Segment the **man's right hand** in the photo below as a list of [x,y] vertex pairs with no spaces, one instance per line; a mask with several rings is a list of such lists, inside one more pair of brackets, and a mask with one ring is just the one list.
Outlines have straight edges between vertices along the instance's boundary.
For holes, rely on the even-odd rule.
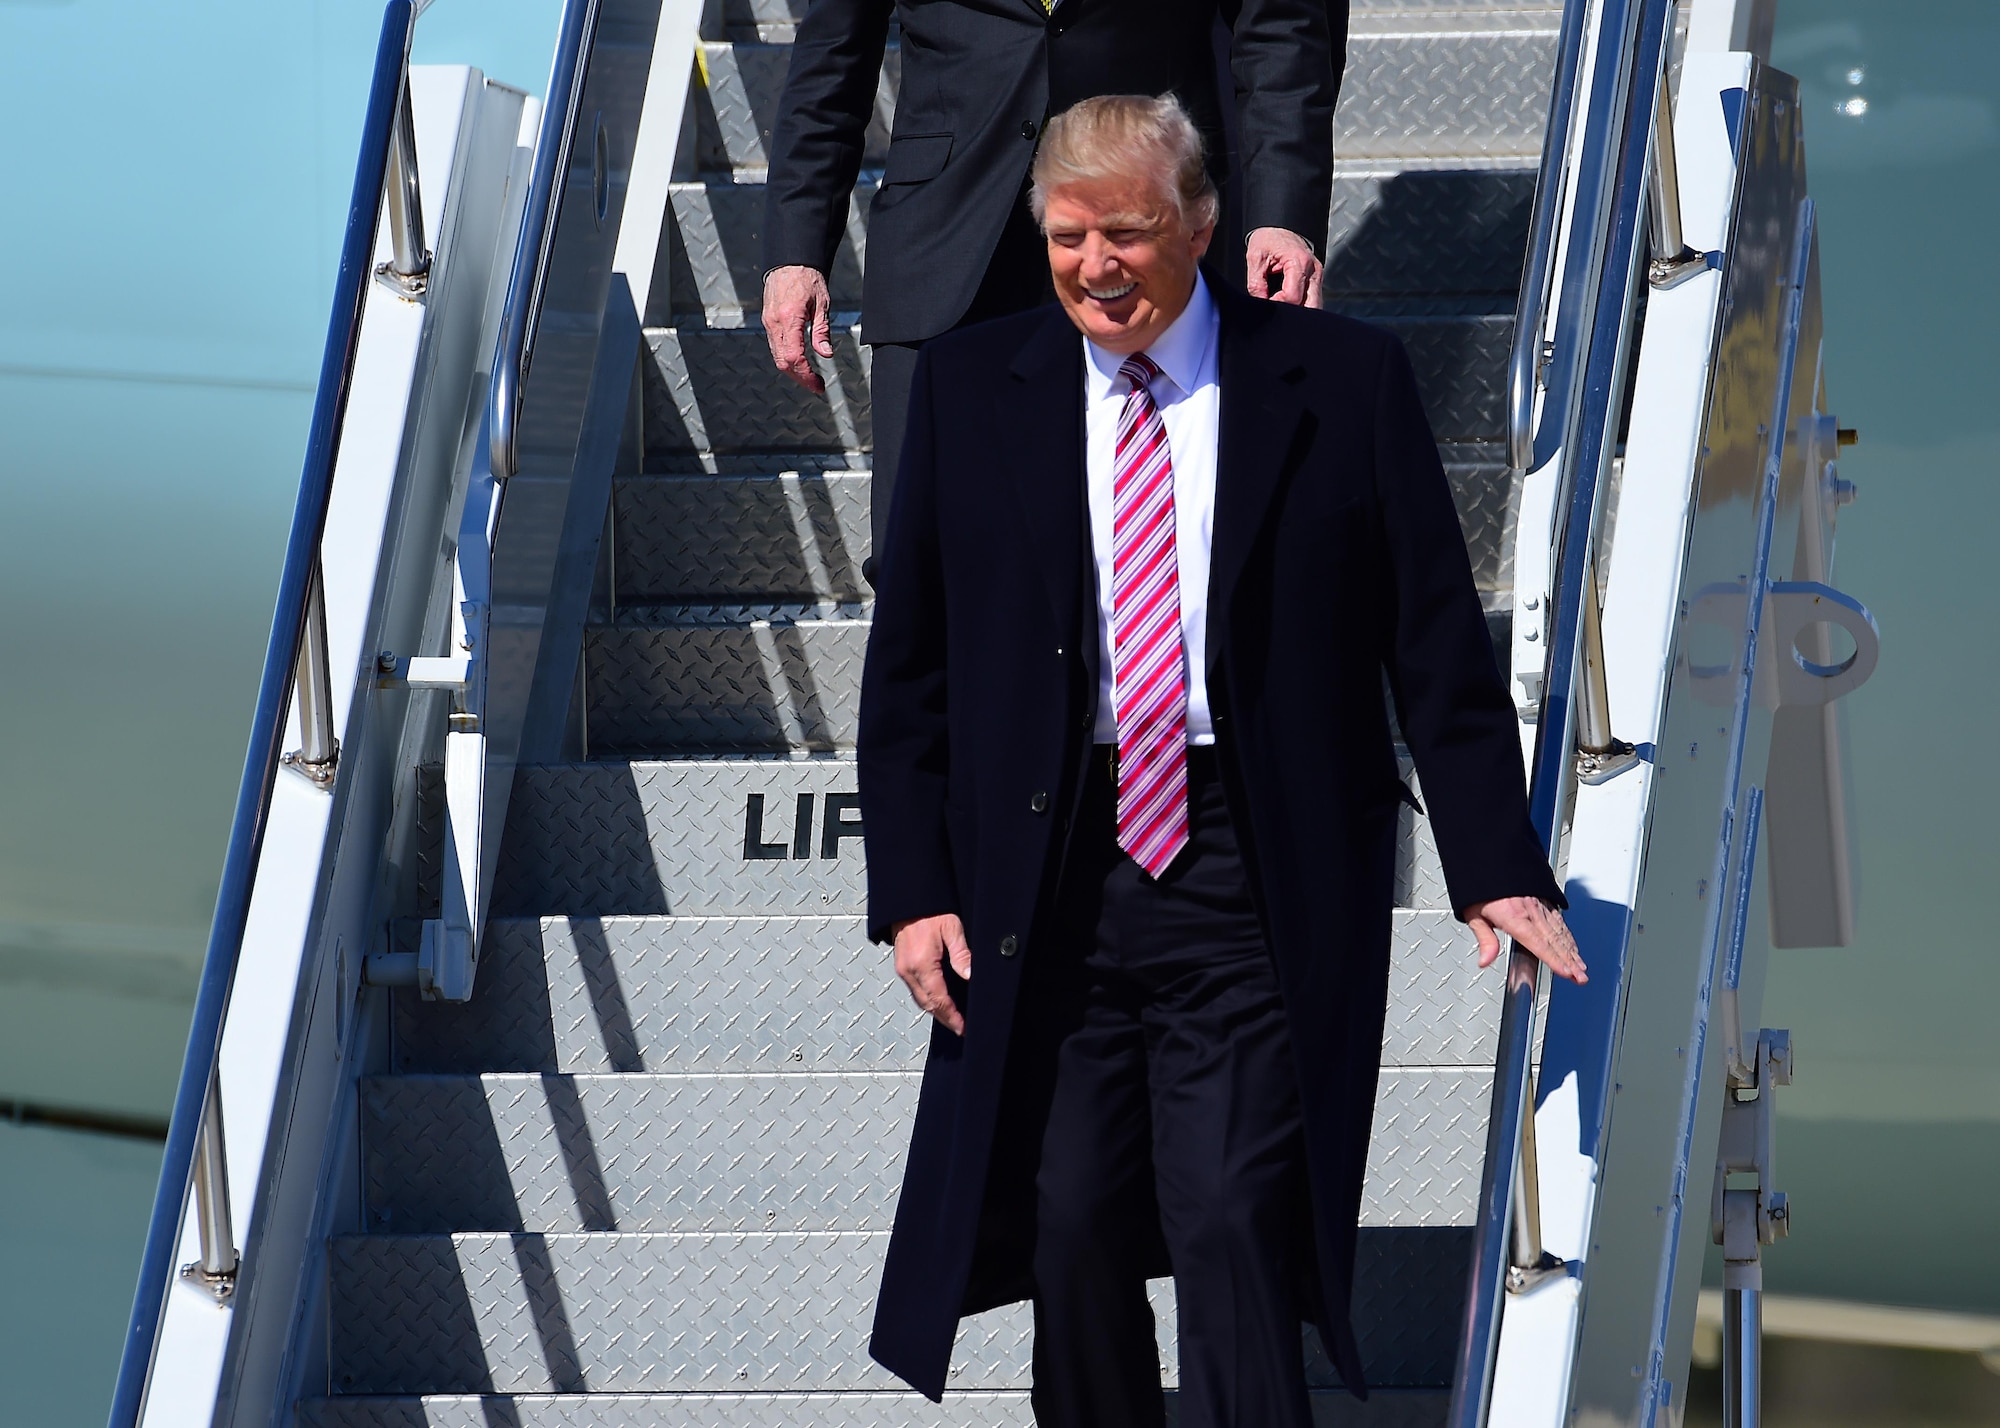
[[964,1020],[946,985],[942,967],[947,956],[960,979],[971,979],[971,953],[962,922],[956,914],[943,914],[899,923],[893,929],[895,968],[919,1007],[955,1034],[963,1036]]
[[815,394],[824,394],[825,382],[811,362],[811,354],[830,359],[833,355],[829,328],[830,296],[824,275],[814,268],[801,265],[776,267],[765,275],[762,302],[762,320],[775,367]]

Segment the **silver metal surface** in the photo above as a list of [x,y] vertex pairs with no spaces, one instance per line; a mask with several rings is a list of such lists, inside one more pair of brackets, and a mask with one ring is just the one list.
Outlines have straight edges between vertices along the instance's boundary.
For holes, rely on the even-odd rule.
[[870,625],[864,606],[659,609],[626,607],[616,625],[592,627],[587,636],[588,702],[593,739],[602,755],[647,751],[843,750],[855,747],[861,674]]
[[386,200],[391,236],[392,259],[376,268],[377,279],[402,297],[417,298],[427,291],[432,255],[426,245],[412,105],[406,64],[401,99],[389,154]]
[[1565,159],[1574,139],[1575,103],[1582,62],[1586,6],[1572,2],[1565,9],[1555,57],[1532,213],[1528,227],[1526,264],[1521,280],[1507,371],[1507,439],[1510,465],[1522,473],[1534,468],[1536,403],[1544,360],[1545,320],[1554,289],[1559,220],[1564,206],[1568,168]]
[[744,601],[789,599],[859,601],[870,595],[859,570],[870,540],[870,475],[866,472],[807,472],[766,475],[640,477],[620,481],[615,489],[620,599],[637,603],[705,599]]
[[[940,1405],[908,1393],[877,1393],[642,1395],[637,1394],[375,1396],[309,1400],[301,1405],[300,1428],[532,1428],[656,1428],[666,1422],[686,1428],[1032,1428],[1033,1416],[1026,1392],[951,1392]],[[1446,1400],[1440,1391],[1377,1389],[1364,1405],[1339,1388],[1310,1391],[1314,1428],[1433,1428],[1443,1422]],[[1166,1428],[1180,1423],[1176,1391],[1167,1391]]]
[[301,748],[284,754],[283,763],[322,789],[331,789],[338,770],[339,743],[333,729],[332,698],[323,579],[316,556],[310,580],[305,624],[294,671],[294,690],[301,737]]
[[1688,247],[1683,237],[1670,86],[1663,82],[1658,86],[1653,127],[1653,153],[1649,177],[1651,252],[1648,268],[1649,281],[1654,287],[1668,288],[1709,267],[1708,256]]
[[234,1295],[240,1261],[234,1233],[229,1194],[225,1138],[219,1081],[212,1081],[202,1118],[193,1176],[201,1258],[181,1267],[182,1278],[201,1287],[220,1304],[227,1304]]
[[[1804,463],[1785,456],[1786,434],[1809,426],[1820,376],[1818,309],[1804,303],[1794,364],[1783,349],[1795,295],[1806,183],[1794,81],[1752,65],[1735,137],[1738,180],[1730,262],[1721,276],[1714,369],[1703,411],[1681,585],[1686,603],[1673,633],[1665,709],[1660,717],[1645,864],[1614,974],[1623,1015],[1614,1054],[1603,1057],[1591,1097],[1603,1106],[1585,1125],[1586,1147],[1603,1144],[1612,1085],[1616,1087],[1616,1154],[1601,1154],[1572,1408],[1581,1419],[1645,1423],[1683,1407],[1699,1277],[1711,1227],[1699,1199],[1725,1110],[1723,1038],[1710,1020],[1727,966],[1719,948],[1736,904],[1726,893],[1741,872],[1748,793],[1770,747],[1772,712],[1754,700],[1714,703],[1700,684],[1702,664],[1725,663],[1743,672],[1758,662],[1748,608],[1717,648],[1691,612],[1704,591],[1741,586],[1746,574],[1794,569],[1799,530],[1795,516],[1805,491]],[[1753,882],[1738,996],[1745,1025],[1755,1027],[1768,949],[1763,897]],[[1550,1040],[1574,1044],[1595,1033],[1551,1016]]]
[[1588,784],[1603,782],[1636,762],[1635,748],[1613,735],[1606,670],[1599,587],[1594,554],[1582,581],[1579,653],[1581,668],[1577,684],[1576,747],[1575,764],[1578,778]]
[[[671,301],[675,314],[706,314],[709,324],[752,325],[761,305],[763,275],[760,236],[767,190],[762,182],[730,182],[726,176],[713,175],[704,180],[677,183],[670,189]],[[850,199],[849,213],[827,283],[836,310],[859,310],[868,207],[879,185],[879,172],[863,172]]]
[[[412,1076],[371,1078],[363,1085],[362,1114],[369,1229],[396,1234],[454,1231],[885,1232],[890,1226],[919,1081],[912,1071],[560,1075]],[[1379,1083],[1361,1224],[1425,1228],[1464,1225],[1472,1215],[1490,1074],[1485,1068],[1386,1068]]]
[[[796,915],[862,912],[864,893],[859,814],[853,761],[843,755],[817,754],[799,758],[718,757],[522,767],[516,774],[493,892],[491,915]],[[1398,858],[1396,905],[1443,909],[1449,902],[1428,820],[1406,809]]]
[[1723,1420],[1726,1428],[1761,1428],[1762,1363],[1761,1288],[1729,1288],[1724,1290],[1723,1363]]
[[[751,917],[500,918],[489,924],[475,1000],[463,1007],[403,998],[395,1019],[394,1067],[398,1072],[704,1072],[916,1070],[928,1039],[924,1019],[889,972],[886,950],[867,943],[859,916]],[[1489,974],[1477,970],[1472,936],[1448,911],[1398,911],[1382,1057],[1388,1067],[1490,1067],[1498,1017]]]

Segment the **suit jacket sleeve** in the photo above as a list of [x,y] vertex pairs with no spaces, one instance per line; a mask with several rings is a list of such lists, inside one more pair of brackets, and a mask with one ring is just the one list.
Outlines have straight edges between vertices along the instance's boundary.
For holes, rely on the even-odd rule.
[[829,273],[846,223],[849,199],[859,171],[895,0],[813,0],[796,31],[787,80],[781,95],[772,134],[763,237],[763,269],[802,264]]
[[1454,911],[1503,896],[1535,896],[1566,907],[1528,813],[1515,711],[1495,661],[1454,504],[1408,357],[1399,342],[1389,339],[1380,376],[1376,413],[1376,478],[1391,576],[1391,626],[1385,661],[1401,727],[1417,767]]
[[1331,201],[1332,125],[1345,58],[1348,0],[1242,0],[1232,23],[1231,66],[1237,101],[1245,232],[1268,226],[1286,228],[1306,238],[1324,257]]
[[918,355],[909,404],[909,422],[883,550],[879,551],[874,619],[864,667],[858,734],[859,789],[867,855],[869,937],[887,942],[895,922],[960,911],[946,812],[949,757],[944,574],[938,535],[937,464],[932,406],[931,353]]

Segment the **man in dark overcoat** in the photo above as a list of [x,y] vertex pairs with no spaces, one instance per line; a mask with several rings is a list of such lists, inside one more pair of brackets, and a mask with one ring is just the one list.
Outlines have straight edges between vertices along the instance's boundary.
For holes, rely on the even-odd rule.
[[1179,1314],[1180,1422],[1187,1428],[1307,1428],[1299,1323],[1316,1322],[1347,1385],[1364,1389],[1348,1310],[1387,992],[1399,781],[1383,691],[1384,673],[1423,786],[1452,901],[1492,962],[1503,932],[1576,981],[1585,971],[1560,916],[1563,899],[1527,815],[1516,716],[1494,661],[1456,514],[1407,356],[1390,333],[1321,311],[1255,301],[1201,275],[1217,207],[1195,128],[1172,97],[1090,99],[1052,121],[1035,165],[1035,199],[1059,304],[961,331],[927,345],[915,372],[904,467],[882,556],[858,732],[872,938],[894,942],[897,971],[935,1023],[871,1344],[874,1357],[929,1396],[942,1394],[959,1317],[1026,1297],[1035,1303],[1033,1403],[1040,1428],[1155,1428],[1163,1407],[1146,1278],[1173,1273]]
[[828,274],[848,228],[850,200],[877,105],[878,76],[892,19],[902,29],[900,89],[881,184],[870,202],[861,335],[872,348],[870,387],[874,425],[873,535],[879,548],[889,510],[912,370],[921,343],[953,327],[1023,310],[1048,301],[1048,271],[1024,183],[1045,117],[1095,94],[1174,92],[1186,103],[1231,193],[1233,269],[1258,293],[1317,306],[1331,198],[1332,122],[1344,55],[1349,0],[813,0],[798,24],[788,76],[772,129],[763,229],[763,322],[776,367],[815,392],[825,386],[810,357],[831,357]]

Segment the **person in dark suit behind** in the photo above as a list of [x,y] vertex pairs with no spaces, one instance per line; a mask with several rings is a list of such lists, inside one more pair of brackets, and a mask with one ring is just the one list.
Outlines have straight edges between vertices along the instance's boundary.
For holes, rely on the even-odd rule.
[[[776,367],[817,393],[825,388],[810,356],[832,356],[826,278],[845,227],[892,15],[902,27],[902,83],[882,183],[870,208],[861,337],[872,346],[874,544],[879,548],[891,500],[911,372],[921,343],[957,325],[1011,313],[1048,301],[1048,272],[1023,185],[1045,117],[1095,94],[1173,92],[1186,104],[1212,156],[1225,156],[1226,105],[1235,100],[1233,148],[1242,156],[1234,200],[1247,234],[1247,280],[1251,291],[1316,306],[1330,209],[1332,122],[1345,43],[1347,0],[895,0],[814,0],[800,23],[772,137],[763,236],[763,321]],[[1226,74],[1218,75],[1218,29],[1226,49]]]
[[1252,300],[1201,275],[1218,205],[1194,125],[1172,98],[1102,97],[1052,119],[1034,167],[1034,194],[1059,305],[963,329],[928,343],[916,362],[903,469],[881,558],[858,728],[871,938],[894,942],[896,970],[935,1022],[870,1348],[880,1362],[935,1399],[943,1392],[959,1317],[1026,1297],[1034,1306],[1033,1404],[1041,1428],[1158,1428],[1164,1407],[1145,1279],[1172,1272],[1178,1290],[1181,1425],[1303,1428],[1310,1422],[1298,1324],[1315,1321],[1347,1386],[1365,1391],[1348,1308],[1387,994],[1400,783],[1381,683],[1384,671],[1420,774],[1452,901],[1490,966],[1506,933],[1566,978],[1586,977],[1527,809],[1515,714],[1492,654],[1453,503],[1405,351],[1388,332],[1324,312]]

